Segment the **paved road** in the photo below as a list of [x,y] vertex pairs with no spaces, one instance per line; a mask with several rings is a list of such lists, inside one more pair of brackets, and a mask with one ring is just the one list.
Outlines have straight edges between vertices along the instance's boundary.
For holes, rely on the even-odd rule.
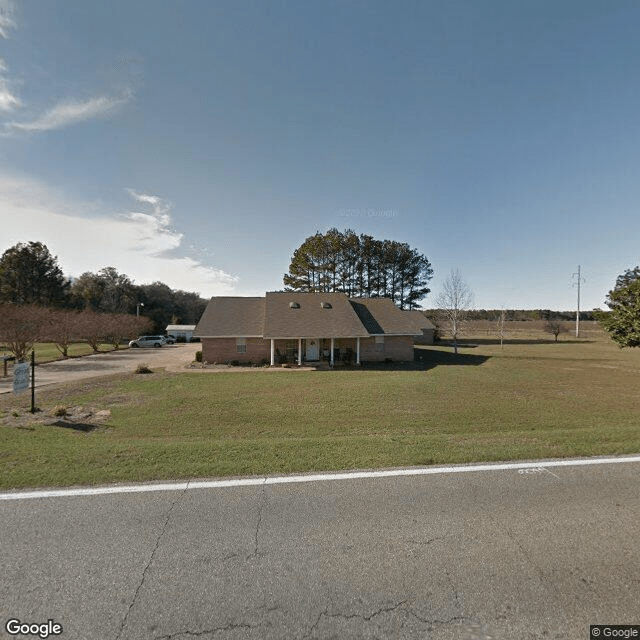
[[0,616],[30,622],[51,619],[63,625],[63,640],[314,639],[382,638],[452,640],[580,640],[589,638],[589,623],[640,623],[640,466],[636,461],[613,465],[521,470],[515,469],[408,477],[343,480],[160,492],[0,501]]
[[[47,385],[80,380],[88,378],[121,373],[132,373],[140,363],[147,363],[151,367],[162,367],[172,370],[178,370],[194,360],[195,352],[201,348],[200,343],[189,343],[185,344],[166,345],[160,348],[127,349],[48,363],[36,366],[36,388]],[[12,390],[12,376],[5,379],[0,377],[0,393],[6,393]]]

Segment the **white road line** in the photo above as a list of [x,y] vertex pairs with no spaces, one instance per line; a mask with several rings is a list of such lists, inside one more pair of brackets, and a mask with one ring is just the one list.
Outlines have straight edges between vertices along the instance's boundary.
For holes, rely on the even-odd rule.
[[640,455],[621,457],[551,460],[545,461],[496,463],[383,470],[284,476],[203,481],[189,481],[174,483],[148,484],[27,491],[21,492],[0,493],[0,500],[14,500],[112,494],[169,491],[183,491],[189,489],[216,489],[248,486],[362,479],[478,472],[512,470],[535,468],[572,467],[640,462]]

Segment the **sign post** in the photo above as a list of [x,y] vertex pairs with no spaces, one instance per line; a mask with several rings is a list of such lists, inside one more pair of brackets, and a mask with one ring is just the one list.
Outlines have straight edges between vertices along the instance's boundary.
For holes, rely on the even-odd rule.
[[33,348],[31,356],[31,411],[32,415],[36,411],[35,404],[35,351]]
[[28,362],[19,362],[14,365],[13,372],[14,376],[13,381],[13,392],[16,394],[22,394],[29,386],[29,374],[30,366]]
[[31,378],[31,413],[35,413],[35,352],[32,350],[31,359],[31,363],[27,362],[20,362],[15,364],[13,371],[14,376],[13,383],[13,390],[14,394],[20,394],[29,388],[29,378]]

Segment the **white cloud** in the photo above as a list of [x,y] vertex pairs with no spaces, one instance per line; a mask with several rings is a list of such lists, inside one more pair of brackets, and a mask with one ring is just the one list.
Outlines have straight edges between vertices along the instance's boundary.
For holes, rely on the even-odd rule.
[[[9,82],[5,75],[8,69],[4,59],[0,58],[0,74],[0,111],[10,111],[16,107],[22,106],[19,100],[10,89]],[[9,30],[16,26],[12,18],[14,11],[14,4],[12,0],[0,0],[0,38],[7,39]]]
[[6,39],[8,36],[8,31],[16,26],[12,17],[15,9],[15,3],[11,0],[0,0],[0,37]]
[[[166,201],[156,196],[136,192],[129,188],[125,190],[137,201],[144,204],[149,204],[153,207],[154,216],[153,216],[158,223],[167,226],[170,221],[170,216],[168,215],[171,205]],[[149,214],[131,212],[129,215],[133,220],[136,215],[139,219],[141,218],[148,217]]]
[[[16,107],[21,106],[21,102],[12,92],[9,87],[9,84],[6,78],[0,76],[0,111],[10,111]],[[0,72],[3,70],[1,67]]]
[[[139,284],[160,281],[175,289],[199,292],[202,296],[231,295],[236,285],[237,278],[190,256],[174,257],[182,247],[183,234],[169,228],[171,220],[166,202],[156,196],[137,195],[148,199],[138,201],[150,204],[154,209],[152,213],[136,212],[115,213],[98,215],[99,206],[94,203],[70,202],[45,185],[29,180],[0,176],[0,203],[3,231],[0,241],[0,253],[19,242],[42,241],[55,256],[66,276],[77,276],[86,271],[96,272],[103,267],[112,266]],[[156,207],[167,208],[160,214],[156,214]]]
[[5,123],[5,128],[16,131],[35,132],[54,130],[62,128],[88,119],[104,117],[110,114],[115,110],[128,102],[133,96],[132,91],[127,90],[119,96],[113,97],[98,97],[83,102],[77,101],[71,101],[61,102],[34,120],[27,122],[11,122]]

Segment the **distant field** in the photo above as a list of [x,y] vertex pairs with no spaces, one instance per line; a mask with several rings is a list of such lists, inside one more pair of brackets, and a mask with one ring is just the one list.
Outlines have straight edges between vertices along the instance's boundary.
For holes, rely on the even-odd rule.
[[[504,321],[505,339],[512,341],[521,339],[538,340],[554,340],[554,336],[544,331],[546,322],[541,320],[534,320],[530,321]],[[463,337],[468,338],[499,339],[498,332],[498,323],[485,320],[477,320],[468,322],[463,333]],[[580,321],[579,340],[597,340],[608,341],[609,339],[599,324],[595,321]],[[559,341],[576,340],[575,332],[576,326],[575,321],[562,321],[560,324],[563,330],[558,339]],[[445,330],[443,337],[448,337]]]
[[525,330],[501,347],[492,336],[470,335],[456,358],[447,346],[420,347],[421,370],[364,369],[309,372],[185,373],[130,376],[39,391],[37,403],[44,411],[35,418],[40,422],[56,408],[81,406],[112,410],[111,417],[101,426],[88,432],[28,422],[26,397],[0,396],[0,451],[0,486],[4,488],[364,468],[640,452],[640,394],[636,393],[640,372],[640,350],[621,350],[603,336],[577,340],[564,337],[560,343],[533,341]]

